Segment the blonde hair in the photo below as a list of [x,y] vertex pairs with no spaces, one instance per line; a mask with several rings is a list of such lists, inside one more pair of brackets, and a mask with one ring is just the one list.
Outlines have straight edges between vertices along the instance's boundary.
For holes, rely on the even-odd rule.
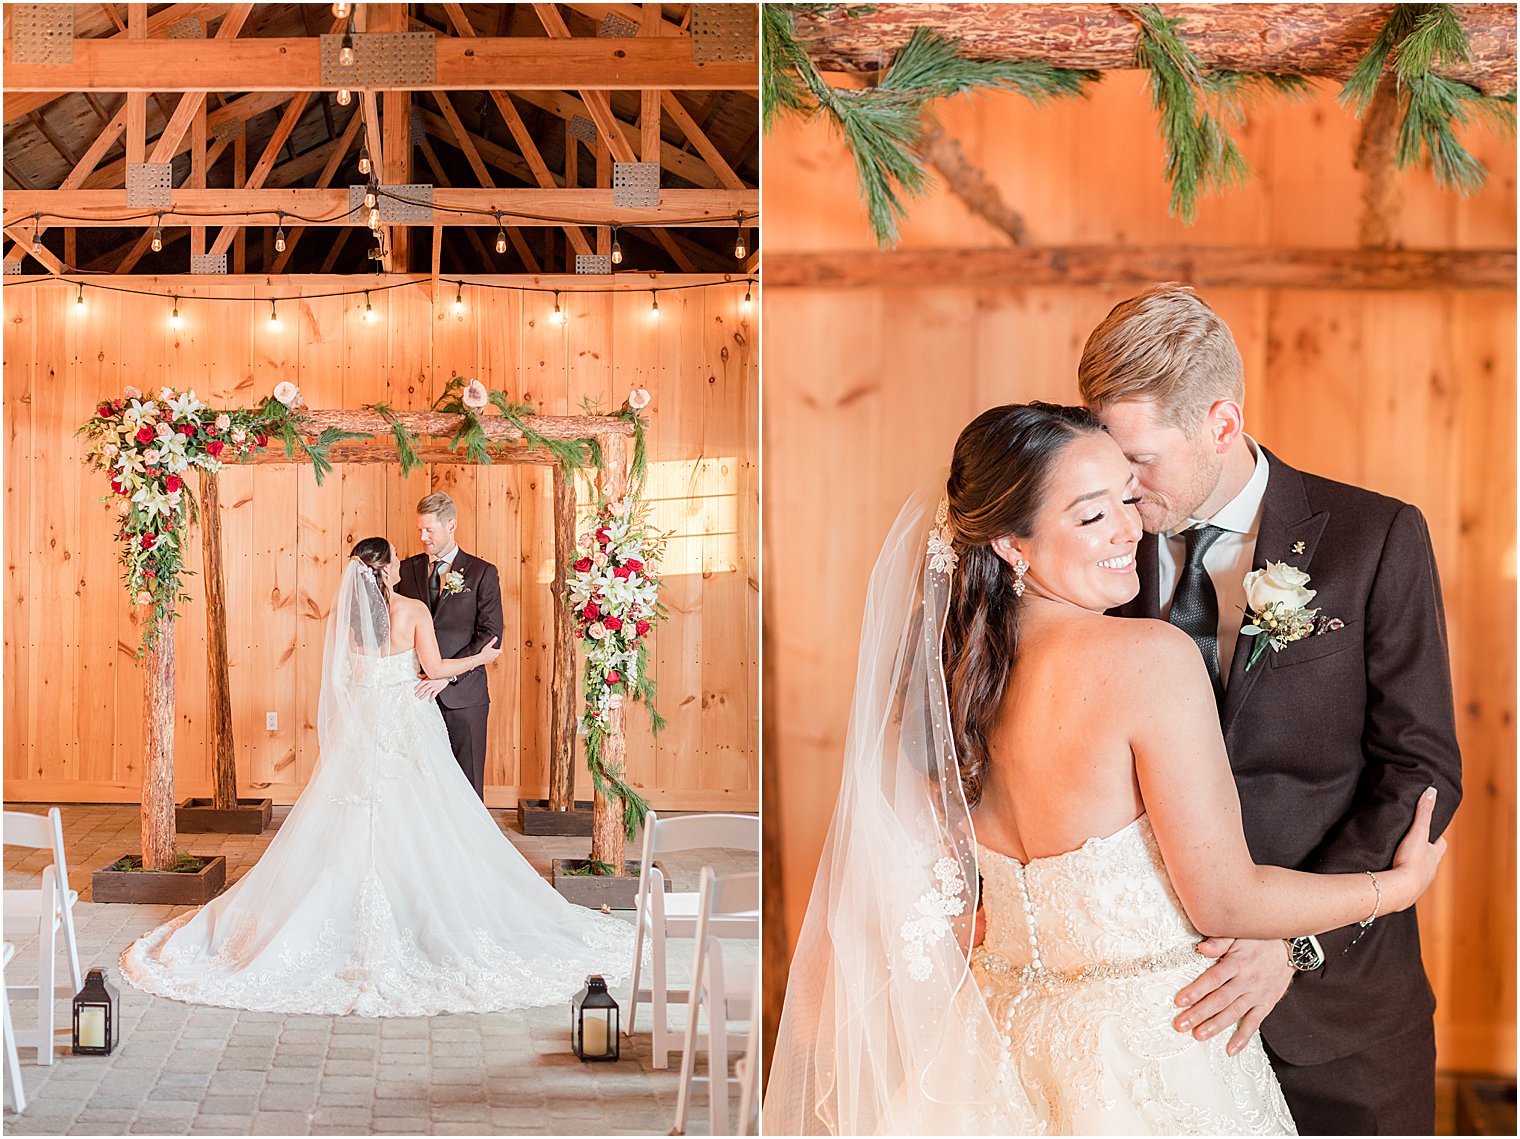
[[420,515],[434,515],[444,523],[457,521],[457,510],[450,496],[443,492],[436,492],[428,495],[419,501],[416,512]]
[[1155,285],[1115,306],[1088,337],[1077,370],[1083,402],[1095,411],[1128,399],[1155,404],[1164,419],[1185,432],[1198,427],[1212,405],[1223,398],[1244,404],[1243,360],[1227,324],[1190,287],[1173,282]]

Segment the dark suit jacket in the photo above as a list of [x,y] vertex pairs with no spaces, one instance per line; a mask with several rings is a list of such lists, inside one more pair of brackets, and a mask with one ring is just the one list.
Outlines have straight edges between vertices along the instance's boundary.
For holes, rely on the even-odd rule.
[[[463,592],[441,597],[432,610],[434,628],[441,655],[451,659],[473,655],[503,633],[503,618],[498,571],[494,565],[460,550],[451,564],[451,570],[462,573],[465,583]],[[487,704],[489,700],[486,671],[478,667],[462,674],[436,698],[443,708],[463,708]],[[418,554],[403,560],[397,590],[401,595],[428,602],[429,557],[425,554]]]
[[[1418,508],[1375,493],[1297,471],[1269,452],[1269,478],[1252,568],[1280,560],[1309,573],[1320,616],[1341,619],[1346,627],[1293,643],[1244,670],[1253,638],[1241,636],[1229,668],[1221,725],[1241,799],[1245,838],[1256,862],[1320,873],[1386,869],[1413,816],[1418,793],[1433,783],[1439,792],[1431,835],[1444,831],[1460,799],[1460,768],[1442,599],[1428,528]],[[1292,1064],[1326,1063],[1429,1021],[1435,1002],[1422,966],[1415,909],[1380,917],[1350,951],[1356,924],[1321,935],[1325,966],[1296,978],[1261,1030],[1275,1054]],[[1141,592],[1117,614],[1159,618],[1158,535],[1145,535],[1136,556]]]

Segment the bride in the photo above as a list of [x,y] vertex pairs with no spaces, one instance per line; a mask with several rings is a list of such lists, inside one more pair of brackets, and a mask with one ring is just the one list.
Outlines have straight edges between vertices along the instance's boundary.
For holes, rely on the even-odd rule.
[[441,659],[427,606],[394,593],[400,567],[386,538],[367,538],[354,546],[329,616],[318,714],[319,766],[259,862],[211,903],[172,920],[131,944],[120,958],[123,977],[146,992],[183,1001],[260,1011],[377,1016],[422,1016],[448,1012],[489,1012],[555,1004],[570,999],[591,972],[617,982],[632,967],[632,926],[567,903],[542,879],[501,832],[455,762],[437,705],[414,695],[419,666],[435,680],[489,664],[501,653],[495,642],[471,658]]
[[[888,537],[871,579],[839,798],[791,971],[764,1111],[765,1131],[777,1134],[1292,1133],[1295,1128],[1258,1036],[1227,1046],[1224,1034],[1201,1042],[1173,1027],[1176,994],[1213,962],[1194,951],[1204,935],[1270,939],[1320,932],[1410,907],[1431,881],[1446,844],[1428,842],[1434,789],[1410,805],[1414,820],[1390,867],[1323,876],[1252,864],[1204,662],[1190,638],[1167,623],[1104,616],[1138,591],[1133,552],[1141,533],[1128,461],[1087,410],[1038,404],[993,408],[962,431],[948,479],[909,500]],[[971,947],[984,916],[985,940]]]

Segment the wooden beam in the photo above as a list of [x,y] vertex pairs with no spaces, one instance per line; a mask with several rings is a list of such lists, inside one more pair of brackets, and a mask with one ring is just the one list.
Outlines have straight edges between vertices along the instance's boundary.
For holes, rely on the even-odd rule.
[[47,122],[44,110],[38,109],[31,117],[31,121],[54,149],[71,167],[76,166],[79,160]]
[[58,257],[42,246],[40,242],[34,243],[31,231],[20,226],[7,225],[4,230],[5,234],[10,237],[17,243],[15,249],[24,249],[23,256],[31,256],[46,268],[49,273],[56,276],[66,272],[67,268]]
[[863,287],[922,286],[987,287],[1031,286],[1140,287],[1159,281],[1180,281],[1203,288],[1270,288],[1380,290],[1476,289],[1513,291],[1516,286],[1516,254],[1513,249],[1433,250],[1298,249],[1251,246],[1208,247],[1102,245],[1031,248],[914,250],[901,252],[771,253],[765,263],[765,284],[769,287]]
[[[633,427],[625,419],[609,416],[556,416],[531,415],[522,417],[523,425],[548,440],[571,440],[596,437],[633,435]],[[364,410],[303,410],[292,417],[296,428],[302,435],[317,435],[329,428],[370,435],[386,440],[392,435],[391,423],[377,412]],[[398,411],[393,416],[412,435],[427,438],[450,438],[458,431],[462,417],[456,414]],[[503,417],[488,414],[481,416],[482,431],[487,439],[494,442],[518,442],[523,432]],[[288,459],[280,449],[277,458],[261,460],[267,462],[295,462],[310,461],[301,456]],[[418,284],[427,281],[427,276],[419,276]]]
[[[289,97],[288,93],[282,94],[260,92],[241,97],[215,110],[208,110],[208,131],[213,134],[222,123],[235,121],[246,124],[250,119],[284,103]],[[85,188],[122,187],[125,179],[125,157],[101,166],[83,184]],[[168,161],[189,149],[190,143],[182,139],[180,144],[164,161]]]
[[[247,138],[246,132],[237,134],[233,141],[234,154],[233,185],[237,187],[244,187],[247,174]],[[240,225],[236,232],[236,238],[233,248],[232,266],[235,273],[243,273],[246,268],[246,230]]]
[[[533,173],[521,157],[473,132],[467,132],[474,147],[490,166],[508,174],[519,181],[530,183],[535,181]],[[458,148],[455,135],[442,116],[424,108],[418,108],[426,132]],[[568,184],[559,175],[552,175],[554,188]]]
[[[516,225],[505,228],[508,236],[517,252],[531,272],[540,272],[540,266]],[[450,181],[430,144],[425,137],[418,141],[425,158],[433,172],[435,180],[435,196],[439,187],[450,186]],[[492,256],[487,250],[476,227],[470,227],[465,230],[480,259],[480,265],[492,265]]]
[[[185,92],[160,134],[148,161],[155,163],[168,162],[178,149],[196,115],[205,105],[207,90]],[[231,40],[237,36],[253,7],[251,3],[230,5],[214,37],[216,41]]]
[[[294,96],[267,143],[258,161],[246,180],[245,191],[256,191],[261,188],[265,178],[273,167],[279,153],[304,112],[310,97],[310,92],[299,92]],[[224,225],[208,252],[213,255],[225,252],[231,244],[234,234],[247,223]]]
[[[127,164],[139,164],[145,161],[146,147],[146,90],[132,90],[127,97],[128,116],[126,130],[126,153],[125,160]],[[129,15],[125,41],[135,46],[152,46],[145,43],[147,35],[147,4],[134,3],[128,6]],[[12,74],[8,68],[7,78]],[[76,45],[85,41],[76,41]]]
[[[736,213],[757,214],[760,191],[663,189],[658,207],[616,207],[611,190],[582,188],[568,189],[511,188],[484,189],[439,187],[434,194],[435,220],[446,226],[489,226],[491,213],[499,211],[507,223],[524,226],[596,225],[733,226]],[[347,187],[322,189],[216,188],[204,190],[178,189],[173,206],[162,211],[163,225],[207,224],[205,215],[214,213],[254,215],[238,221],[238,225],[273,225],[278,211],[323,219],[303,224],[353,225],[356,219],[349,215]],[[120,190],[79,190],[67,191],[10,191],[3,200],[3,221],[8,226],[35,213],[68,215],[73,225],[96,228],[144,224],[124,219],[144,211],[123,204]]]
[[[329,457],[334,464],[397,464],[397,453],[394,441],[388,437],[370,440],[341,442],[330,446]],[[503,447],[492,451],[493,463],[508,464],[548,465],[557,462],[552,455],[534,447]],[[469,465],[473,462],[463,450],[455,451],[441,444],[416,447],[418,455],[426,465]],[[239,461],[247,465],[289,465],[310,463],[302,451],[288,458],[282,447],[274,447],[264,452],[255,453]]]
[[[63,191],[71,191],[81,186],[93,171],[96,165],[125,129],[128,113],[125,103],[93,142],[60,187]],[[24,253],[19,246],[6,255],[6,261],[19,260]],[[38,230],[39,235],[47,230],[49,226],[41,225]],[[27,189],[33,189],[28,185],[23,186]]]
[[[824,18],[800,14],[795,29],[814,60],[825,70],[875,73],[903,47],[915,29],[928,26],[951,38],[970,58],[1040,62],[1068,69],[1135,69],[1138,27],[1123,5],[1060,3],[1031,5],[926,3],[909,5],[889,4],[858,11],[835,8]],[[1204,69],[1250,72],[1276,72],[1344,80],[1364,56],[1389,15],[1388,5],[1178,3],[1161,5],[1164,15],[1182,19],[1179,33]],[[1467,4],[1455,9],[1470,38],[1471,63],[1440,62],[1436,72],[1496,96],[1515,90],[1516,58],[1516,8],[1512,5]]]
[[[317,181],[317,188],[326,188],[330,186],[338,168],[358,137],[361,121],[359,115],[352,115],[341,137],[330,146],[327,160]],[[295,248],[306,228],[301,225],[295,225],[287,232],[285,251],[277,254],[270,272],[275,273],[283,272],[295,252]]]
[[735,173],[727,161],[694,120],[672,91],[663,91],[660,97],[663,107],[685,136],[696,148],[726,188],[735,190],[745,188],[745,184]]
[[567,3],[563,6],[599,23],[608,15],[617,15],[637,25],[649,19],[648,13],[653,9],[656,26],[652,32],[645,22],[643,34],[655,34],[669,36],[683,36],[687,34],[680,24],[660,18],[661,3],[644,3],[640,4],[626,3],[595,4]]
[[[628,140],[622,132],[620,122],[613,113],[607,95],[602,91],[591,89],[591,85],[575,84],[590,116],[618,162],[638,161]],[[534,3],[534,9],[551,40],[559,42],[586,42],[574,40],[555,3]],[[629,43],[645,43],[662,42],[654,40],[636,40]],[[662,82],[651,82],[648,86],[663,86]]]
[[350,226],[342,229],[329,251],[320,269],[320,274],[327,274],[332,271],[343,248],[354,232],[356,227]]
[[[551,42],[529,37],[463,39],[438,36],[435,42],[435,80],[390,89],[430,90],[640,90],[648,87],[752,90],[758,87],[758,67],[749,63],[695,63],[687,39],[670,37],[630,40],[567,38]],[[323,85],[318,38],[249,37],[231,41],[144,39],[76,39],[71,64],[6,64],[6,90],[20,92],[128,91],[143,94],[208,89],[246,91],[338,90],[338,84]]]
[[36,187],[25,174],[8,159],[4,159],[4,172],[8,175],[24,190],[35,190]]
[[[717,175],[699,157],[662,140],[660,146],[660,161],[663,169],[668,170],[700,188],[718,188],[720,184]],[[568,92],[538,92],[522,91],[514,94],[524,102],[549,112],[568,122],[577,115],[590,118],[590,112],[583,101]],[[618,127],[631,148],[642,145],[642,132],[640,126],[618,120]]]
[[[191,172],[187,185],[194,189],[205,189],[207,172],[209,168],[207,149],[207,111],[206,100],[202,99],[191,128]],[[205,255],[206,226],[193,226],[190,233],[192,256]]]

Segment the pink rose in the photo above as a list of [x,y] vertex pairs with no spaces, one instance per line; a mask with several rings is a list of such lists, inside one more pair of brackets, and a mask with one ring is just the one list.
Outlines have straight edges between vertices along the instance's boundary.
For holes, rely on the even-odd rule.
[[588,636],[596,640],[600,640],[605,638],[607,631],[603,624],[598,622],[591,625],[586,631]]
[[650,393],[642,387],[636,387],[630,391],[628,398],[629,407],[635,411],[640,410],[647,406],[651,399]]
[[477,380],[471,380],[462,393],[461,400],[466,407],[478,410],[487,406],[489,402],[489,393],[483,384]]

